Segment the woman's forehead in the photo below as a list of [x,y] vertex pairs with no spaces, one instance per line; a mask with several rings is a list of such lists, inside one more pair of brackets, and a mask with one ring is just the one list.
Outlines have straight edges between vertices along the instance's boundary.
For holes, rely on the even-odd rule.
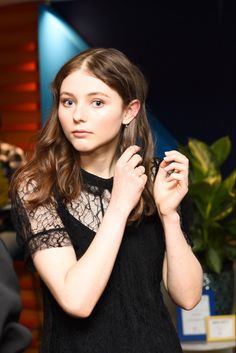
[[65,92],[73,91],[75,93],[85,94],[89,94],[92,92],[100,92],[104,94],[104,95],[111,96],[118,95],[118,93],[103,81],[87,70],[82,69],[74,71],[67,76],[62,82],[60,90],[60,93]]

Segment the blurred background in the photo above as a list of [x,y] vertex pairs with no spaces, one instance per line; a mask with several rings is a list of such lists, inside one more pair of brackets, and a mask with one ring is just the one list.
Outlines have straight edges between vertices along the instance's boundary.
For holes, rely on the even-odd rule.
[[[149,85],[148,107],[155,117],[179,143],[186,143],[188,137],[194,137],[210,143],[223,136],[229,135],[233,145],[232,153],[223,166],[223,170],[226,174],[235,165],[236,155],[236,125],[235,121],[236,111],[236,103],[235,66],[236,26],[235,22],[236,4],[234,0],[203,0],[183,1],[165,0],[139,2],[131,0],[125,1],[93,0],[61,1],[30,1],[24,3],[47,4],[52,9],[74,29],[89,46],[115,47],[125,52],[142,70],[147,78]],[[1,12],[12,3],[20,4],[24,1],[0,0]],[[1,74],[6,73],[6,61],[4,64],[4,46],[1,53],[2,61],[0,69]],[[13,24],[11,30],[9,20],[2,29],[13,31],[17,28]],[[22,12],[22,17],[26,13],[23,8],[18,7],[17,13]],[[27,19],[24,19],[25,26],[20,29],[27,32]],[[15,15],[12,7],[12,20]],[[0,34],[6,38],[6,32]],[[14,96],[10,99],[14,102]],[[2,110],[0,105],[0,115]]]
[[[132,0],[120,1],[98,0],[68,0],[42,1],[0,0],[0,162],[9,169],[4,172],[9,176],[24,159],[23,154],[31,153],[34,147],[33,138],[47,118],[50,108],[50,83],[59,67],[73,55],[87,47],[113,47],[121,50],[144,72],[149,85],[149,92],[147,104],[151,125],[158,142],[157,154],[161,154],[166,149],[176,147],[177,143],[186,144],[189,138],[195,138],[203,141],[209,145],[221,137],[229,136],[232,144],[231,152],[222,167],[223,176],[227,176],[236,166],[236,4],[235,0],[155,0],[136,1]],[[26,353],[37,353],[39,348],[42,318],[42,309],[38,277],[28,273],[23,262],[15,259],[14,264],[20,283],[23,306],[21,322],[32,331],[33,341]],[[11,228],[9,217],[10,206],[7,202],[7,181],[0,174],[0,234],[8,240],[15,233]],[[1,197],[6,199],[2,204]],[[6,192],[1,194],[4,187]]]
[[210,143],[222,136],[229,135],[234,146],[234,150],[226,168],[232,168],[232,164],[236,165],[236,78],[235,73],[236,58],[235,54],[236,40],[236,2],[232,0],[208,0],[176,1],[172,0],[120,1],[101,0],[97,2],[92,0],[83,0],[79,1],[66,1],[52,2],[53,8],[77,30],[90,46],[111,46],[123,50],[143,70],[149,83],[149,94],[148,105],[155,115],[179,142],[185,143],[188,137],[195,137]]
[[[149,94],[148,105],[156,116],[178,141],[185,142],[189,136],[205,140],[210,143],[224,135],[230,135],[235,148],[236,138],[236,98],[235,63],[236,27],[235,18],[236,2],[232,0],[201,0],[183,1],[165,0],[157,1],[147,0],[143,2],[131,1],[116,1],[102,0],[98,2],[89,0],[69,1],[52,2],[53,8],[77,30],[90,46],[112,46],[122,50],[137,63],[144,72],[149,82]],[[236,160],[235,149],[229,164]]]

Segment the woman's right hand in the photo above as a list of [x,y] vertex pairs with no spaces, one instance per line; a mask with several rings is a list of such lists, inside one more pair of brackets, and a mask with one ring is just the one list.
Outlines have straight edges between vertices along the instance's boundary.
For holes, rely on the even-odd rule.
[[128,216],[137,204],[139,200],[144,189],[145,185],[147,181],[147,176],[145,173],[145,168],[141,165],[142,157],[138,153],[141,147],[134,145],[129,147],[128,147],[118,160],[115,167],[113,187],[112,192],[111,199],[111,203],[115,203],[116,207],[125,212]]

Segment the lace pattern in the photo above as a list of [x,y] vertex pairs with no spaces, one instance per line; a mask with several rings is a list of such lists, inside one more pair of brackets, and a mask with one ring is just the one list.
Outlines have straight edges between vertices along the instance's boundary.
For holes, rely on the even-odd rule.
[[[56,200],[46,205],[40,206],[33,210],[29,211],[24,205],[37,186],[33,182],[23,184],[18,191],[18,198],[13,202],[12,209],[13,220],[18,234],[18,241],[25,246],[27,258],[38,250],[72,245],[70,238],[58,213],[58,205]],[[71,202],[65,205],[71,215],[77,220],[92,231],[97,232],[110,201],[113,179],[103,179],[83,171],[83,183],[82,191],[79,197]],[[151,176],[154,180],[161,161],[156,159],[151,167]],[[185,238],[188,243],[192,245],[191,241],[187,235],[188,231],[182,227]],[[181,206],[177,209],[181,219],[181,224],[183,227]]]
[[59,228],[56,230],[57,229],[45,230],[44,232],[33,235],[28,239],[28,246],[31,254],[35,253],[37,250],[41,250],[51,248],[67,246],[71,245],[67,232],[63,228]]
[[28,184],[26,183],[19,188],[17,197],[12,201],[12,218],[17,234],[18,243],[25,248],[25,260],[29,263],[29,258],[35,251],[55,247],[69,246],[71,243],[70,239],[58,214],[56,209],[55,202],[44,206],[40,206],[33,210],[28,210],[25,204],[35,189],[35,185],[32,183]]
[[111,195],[109,190],[100,190],[96,187],[92,187],[92,191],[90,187],[90,189],[82,191],[80,197],[74,200],[66,205],[70,214],[84,225],[90,229],[95,232],[97,231],[109,203]]

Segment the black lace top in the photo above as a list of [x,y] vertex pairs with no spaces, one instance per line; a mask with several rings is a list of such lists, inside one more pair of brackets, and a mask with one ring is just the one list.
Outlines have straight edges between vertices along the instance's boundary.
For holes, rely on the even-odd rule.
[[[92,313],[88,318],[75,318],[65,313],[57,303],[45,285],[42,282],[42,289],[44,300],[44,323],[41,349],[41,353],[177,353],[182,352],[177,334],[164,304],[160,288],[162,277],[162,269],[165,247],[162,225],[157,215],[149,217],[144,217],[139,225],[127,225],[114,267],[107,285],[102,295]],[[29,256],[37,250],[53,247],[73,246],[78,259],[83,255],[94,237],[110,199],[113,179],[103,179],[82,170],[83,187],[80,197],[69,204],[64,205],[62,201],[58,198],[54,206],[42,206],[29,213],[24,207],[24,202],[28,192],[23,186],[19,192],[19,196],[12,204],[13,219],[18,235],[18,240],[25,245],[26,260],[31,261]]]

